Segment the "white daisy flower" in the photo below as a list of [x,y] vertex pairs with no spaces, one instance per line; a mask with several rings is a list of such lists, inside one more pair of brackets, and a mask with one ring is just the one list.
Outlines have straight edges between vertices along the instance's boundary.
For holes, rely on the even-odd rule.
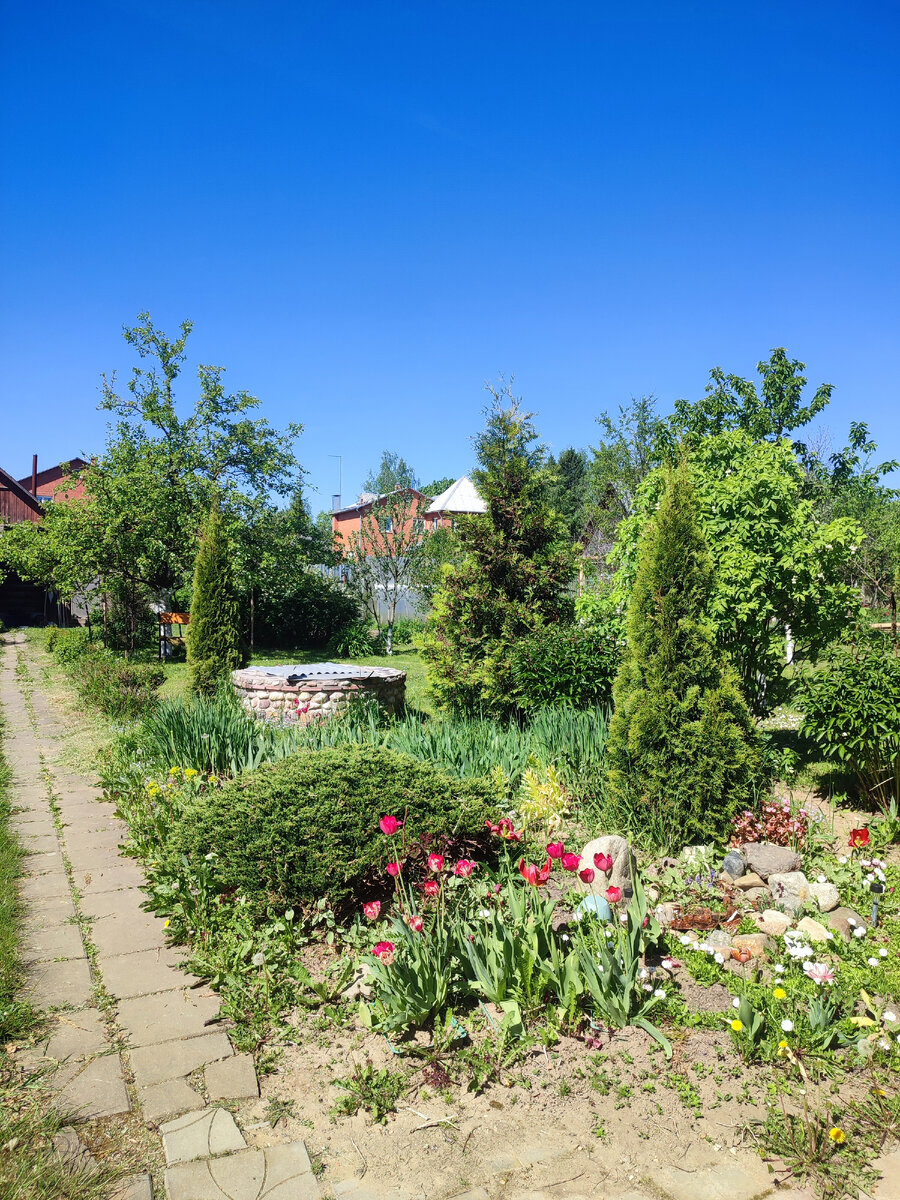
[[663,1000],[666,998],[666,994],[665,990],[661,988],[657,988],[653,993],[654,997]]
[[867,960],[868,965],[873,968],[879,966],[880,964],[878,959],[874,957],[869,957]]

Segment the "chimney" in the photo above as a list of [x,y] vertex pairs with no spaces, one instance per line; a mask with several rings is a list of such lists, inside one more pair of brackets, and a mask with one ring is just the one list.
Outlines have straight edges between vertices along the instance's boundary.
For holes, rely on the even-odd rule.
[[37,494],[37,473],[38,455],[33,453],[32,474],[31,492],[35,497]]
[[332,499],[332,511],[334,512],[338,511],[341,507],[341,498],[340,494],[333,494]]

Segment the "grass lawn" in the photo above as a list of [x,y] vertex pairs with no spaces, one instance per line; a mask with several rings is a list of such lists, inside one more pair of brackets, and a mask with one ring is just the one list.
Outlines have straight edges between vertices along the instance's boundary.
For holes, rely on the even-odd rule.
[[[312,663],[330,661],[353,663],[359,665],[392,667],[407,673],[406,698],[409,707],[426,713],[431,716],[435,715],[433,703],[427,694],[426,671],[418,650],[410,646],[406,646],[392,656],[375,656],[352,658],[340,658],[329,655],[323,651],[298,648],[258,651],[251,659],[252,664],[265,665]],[[167,664],[167,678],[159,693],[164,697],[174,698],[186,696],[187,691],[187,665],[183,663]]]

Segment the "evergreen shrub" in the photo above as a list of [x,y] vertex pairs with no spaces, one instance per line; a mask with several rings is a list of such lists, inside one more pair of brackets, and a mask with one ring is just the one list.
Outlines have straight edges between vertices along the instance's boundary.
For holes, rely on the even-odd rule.
[[197,694],[212,695],[232,671],[245,665],[248,660],[243,635],[243,620],[230,552],[219,509],[215,507],[210,513],[203,532],[196,560],[187,643],[187,654],[191,690]]
[[[202,796],[173,831],[178,850],[198,857],[215,852],[212,868],[222,889],[232,888],[255,902],[282,904],[310,903],[324,897],[335,905],[353,896],[362,883],[400,855],[403,836],[408,845],[424,837],[470,837],[484,833],[484,821],[493,815],[492,788],[483,780],[460,780],[433,766],[389,750],[361,745],[299,753],[249,772]],[[380,817],[390,814],[406,821],[404,832],[388,840],[379,831]]]
[[575,624],[551,626],[516,643],[511,656],[511,667],[517,701],[522,709],[528,710],[551,704],[567,704],[580,709],[611,704],[612,688],[621,655],[619,643],[604,630]]

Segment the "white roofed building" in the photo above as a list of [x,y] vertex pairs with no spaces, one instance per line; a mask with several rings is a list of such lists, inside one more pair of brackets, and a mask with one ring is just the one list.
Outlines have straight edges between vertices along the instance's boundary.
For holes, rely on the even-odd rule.
[[480,514],[486,512],[486,505],[471,480],[466,475],[456,481],[442,493],[431,501],[424,515],[427,528],[433,530],[443,527],[452,527],[456,517],[462,514]]

